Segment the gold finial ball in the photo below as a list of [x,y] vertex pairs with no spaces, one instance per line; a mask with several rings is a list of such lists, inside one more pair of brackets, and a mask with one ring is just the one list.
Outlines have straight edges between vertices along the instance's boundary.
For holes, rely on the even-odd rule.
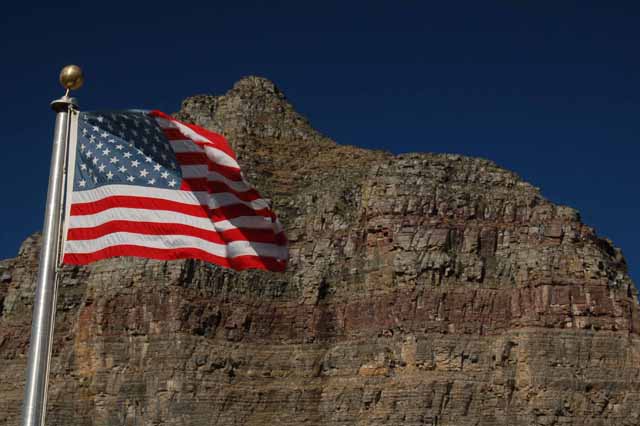
[[67,65],[62,69],[60,73],[59,80],[62,85],[65,89],[72,90],[77,90],[83,85],[84,81],[84,77],[81,68],[76,65]]

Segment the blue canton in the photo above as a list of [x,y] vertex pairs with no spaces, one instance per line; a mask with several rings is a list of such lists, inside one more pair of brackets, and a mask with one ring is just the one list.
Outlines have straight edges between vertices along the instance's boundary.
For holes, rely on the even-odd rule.
[[74,191],[81,191],[96,188],[104,185],[119,184],[174,189],[179,189],[182,179],[180,168],[174,152],[168,140],[154,118],[143,111],[121,111],[117,112],[83,112],[79,114],[78,136],[75,166]]

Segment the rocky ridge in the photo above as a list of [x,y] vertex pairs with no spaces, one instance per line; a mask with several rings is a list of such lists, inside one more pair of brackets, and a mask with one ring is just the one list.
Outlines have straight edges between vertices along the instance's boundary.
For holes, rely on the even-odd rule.
[[[271,198],[291,241],[288,273],[232,272],[193,260],[166,262],[127,258],[104,261],[85,267],[65,267],[59,295],[49,405],[49,425],[259,425],[270,424],[494,426],[555,425],[607,426],[640,425],[640,345],[637,295],[621,252],[582,222],[574,209],[549,203],[534,187],[490,161],[456,155],[410,154],[397,156],[336,144],[314,130],[269,80],[247,76],[223,96],[196,96],[186,99],[176,117],[225,134],[234,147],[247,176],[264,196]],[[18,425],[39,243],[38,234],[25,240],[16,258],[0,261],[0,425]]]

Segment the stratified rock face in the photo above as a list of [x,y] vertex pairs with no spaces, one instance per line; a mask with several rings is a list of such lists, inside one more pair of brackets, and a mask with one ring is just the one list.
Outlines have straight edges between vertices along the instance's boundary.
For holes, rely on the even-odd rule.
[[[131,258],[115,259],[80,268],[66,267],[60,288],[49,401],[48,425],[379,425],[506,426],[555,425],[604,426],[640,425],[640,325],[635,291],[621,253],[582,222],[574,210],[549,203],[535,188],[489,161],[453,155],[415,154],[396,156],[336,144],[314,131],[270,81],[250,76],[240,81],[224,96],[198,96],[187,99],[177,117],[224,133],[234,145],[247,176],[265,196],[272,198],[291,240],[291,267],[285,275],[252,271],[237,273],[194,261],[162,262]],[[24,243],[17,258],[0,262],[0,425],[18,425],[39,244],[37,234]]]

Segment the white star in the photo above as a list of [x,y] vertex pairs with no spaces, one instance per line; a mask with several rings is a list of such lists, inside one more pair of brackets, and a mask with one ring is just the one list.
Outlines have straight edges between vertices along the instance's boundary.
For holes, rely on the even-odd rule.
[[97,119],[101,124],[104,120],[104,117],[100,116],[98,116]]
[[144,169],[140,171],[140,176],[142,177],[146,177],[148,175],[148,171],[145,169]]
[[119,160],[118,158],[114,156],[114,158],[113,156],[110,160],[110,163],[113,164],[117,163]]
[[163,160],[166,160],[167,159],[167,155],[164,153],[162,153],[161,156]]
[[157,134],[156,136],[155,134],[154,139],[159,142],[160,140],[159,136]]
[[156,163],[153,168],[154,168],[155,171],[160,171],[161,167],[162,166],[158,163]]
[[148,156],[146,156],[145,159],[146,162],[150,163],[152,162],[152,158]]
[[152,145],[151,148],[154,153],[157,152],[157,148],[156,145]]
[[85,187],[86,185],[86,181],[84,180],[80,180],[79,182],[79,186],[81,187]]
[[112,180],[113,176],[114,176],[112,172],[110,170],[106,175],[108,180]]
[[101,137],[106,138],[109,134],[106,132],[104,132],[100,134]]
[[142,155],[144,152],[140,149],[138,149],[140,148],[136,149],[137,153]]
[[83,170],[87,170],[87,168],[86,164],[82,163],[81,165],[80,163],[80,169]]
[[156,180],[155,179],[151,179],[147,182],[152,185],[155,184]]
[[168,181],[168,184],[170,187],[174,187],[175,186],[177,182],[176,181],[172,179],[169,183]]
[[97,157],[94,157],[92,161],[92,162],[95,166],[98,162],[98,161]]
[[93,176],[93,179],[94,183],[97,183],[98,180],[96,176]]
[[104,172],[104,171],[106,167],[104,164],[100,164],[100,166],[98,168],[100,172]]
[[134,167],[138,167],[140,163],[138,160],[135,160],[131,162],[131,166]]
[[88,130],[85,128],[82,129],[82,134],[85,135],[88,133]]
[[107,147],[106,149],[102,151],[103,155],[105,156],[109,155],[110,151],[111,152]]
[[114,139],[109,139],[108,142],[112,144],[116,142],[115,141]]
[[167,179],[169,175],[169,173],[165,171],[165,173],[164,171],[161,175],[162,178]]
[[92,143],[94,142],[96,138],[95,135],[91,135],[89,139],[89,142]]
[[122,144],[118,144],[117,146],[116,144],[116,148],[117,150],[121,150],[123,149],[123,145]]
[[125,152],[123,155],[125,159],[126,158],[127,159],[131,157],[133,155],[129,152]]
[[130,182],[133,182],[134,181],[134,177],[132,176],[128,176],[126,180]]
[[122,166],[117,170],[122,173],[128,172],[127,171],[127,169],[123,166]]
[[138,132],[136,130],[132,129],[131,132],[134,136],[138,136]]
[[81,153],[82,152],[86,149],[86,145],[82,144],[80,146]]
[[91,158],[92,154],[92,153],[91,151],[87,151],[86,153],[86,157],[89,158]]
[[93,126],[92,129],[94,132],[98,132],[99,130],[100,129],[96,126]]
[[97,148],[99,149],[103,147],[104,146],[102,142],[101,142],[97,144],[96,147]]

